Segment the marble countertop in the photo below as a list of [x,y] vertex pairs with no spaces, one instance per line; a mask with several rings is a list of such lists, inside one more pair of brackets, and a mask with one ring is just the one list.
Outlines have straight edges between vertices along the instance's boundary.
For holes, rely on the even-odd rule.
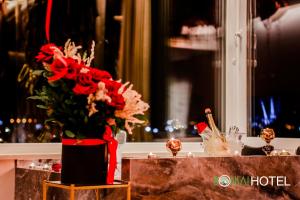
[[[135,158],[122,158],[122,179],[130,181],[132,186],[132,200],[147,200],[195,200],[199,199],[218,200],[244,199],[251,200],[277,200],[300,199],[300,156],[241,156],[237,157],[205,157],[183,158],[155,158],[151,159]],[[270,179],[268,184],[264,186],[246,183],[235,181],[243,177],[247,179],[261,177],[263,176],[269,177],[274,176],[287,180],[286,181],[290,186],[271,184]],[[226,187],[221,186],[219,182],[221,177],[227,175],[231,180],[231,184]]]

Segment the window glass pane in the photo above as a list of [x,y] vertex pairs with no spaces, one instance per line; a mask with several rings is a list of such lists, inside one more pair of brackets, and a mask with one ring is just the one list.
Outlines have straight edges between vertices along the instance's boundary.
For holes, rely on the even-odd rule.
[[253,19],[253,31],[256,37],[253,41],[252,45],[256,45],[256,54],[257,64],[252,71],[252,92],[253,96],[252,101],[252,135],[258,135],[261,129],[267,127],[273,127],[278,137],[300,137],[300,86],[299,88],[300,58],[299,54],[300,48],[300,0],[280,0],[276,1],[270,0],[255,0],[253,12],[257,14]]

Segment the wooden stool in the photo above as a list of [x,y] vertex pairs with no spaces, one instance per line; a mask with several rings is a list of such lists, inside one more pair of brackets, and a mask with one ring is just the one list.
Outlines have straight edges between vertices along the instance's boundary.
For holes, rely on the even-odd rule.
[[119,181],[113,184],[109,185],[102,185],[82,186],[76,186],[75,184],[67,185],[63,184],[59,181],[50,181],[44,180],[43,183],[43,200],[46,200],[47,198],[47,193],[48,187],[54,187],[69,190],[70,192],[70,200],[75,200],[75,191],[78,190],[95,190],[96,192],[96,200],[99,200],[99,194],[98,196],[99,189],[103,189],[120,188],[127,188],[127,200],[130,200],[131,198],[131,189],[130,182]]

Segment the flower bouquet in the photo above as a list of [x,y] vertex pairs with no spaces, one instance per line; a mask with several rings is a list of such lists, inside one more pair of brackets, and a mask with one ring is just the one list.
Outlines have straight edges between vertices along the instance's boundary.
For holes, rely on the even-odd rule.
[[[54,124],[59,125],[62,141],[62,182],[68,183],[93,184],[103,183],[106,173],[108,173],[106,183],[113,183],[113,178],[114,170],[116,166],[116,156],[117,142],[114,138],[114,134],[119,130],[124,130],[131,134],[134,127],[146,122],[145,113],[150,106],[141,100],[141,95],[133,89],[133,85],[127,82],[123,84],[120,80],[113,80],[111,75],[108,72],[94,68],[90,66],[94,57],[94,43],[92,44],[90,56],[88,58],[87,53],[80,54],[81,46],[76,46],[72,41],[68,40],[63,48],[59,47],[54,44],[47,44],[41,47],[40,51],[36,57],[37,61],[42,64],[43,68],[32,72],[34,75],[39,77],[37,86],[41,86],[35,92],[34,96],[28,98],[40,101],[37,106],[46,111],[48,117],[45,122],[47,124]],[[106,172],[107,155],[109,151],[110,157],[108,172]],[[74,178],[75,174],[79,174],[80,178]],[[93,163],[89,168],[89,161]]]

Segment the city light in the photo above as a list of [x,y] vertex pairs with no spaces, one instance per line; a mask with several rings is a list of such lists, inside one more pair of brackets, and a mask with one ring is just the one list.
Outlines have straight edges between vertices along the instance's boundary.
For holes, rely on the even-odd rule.
[[153,133],[158,133],[159,131],[159,129],[157,128],[153,128],[153,132],[152,130]]
[[16,121],[17,124],[21,123],[21,119],[19,118],[17,118]]
[[6,126],[4,131],[7,133],[11,131],[10,128],[7,127]]
[[39,123],[35,125],[35,129],[38,130],[42,129],[43,125],[42,127],[42,124],[39,124]]
[[26,117],[25,119],[24,117],[22,120],[22,123],[26,123],[27,121]]
[[147,132],[151,132],[151,127],[147,126],[146,128],[145,126],[145,131]]

